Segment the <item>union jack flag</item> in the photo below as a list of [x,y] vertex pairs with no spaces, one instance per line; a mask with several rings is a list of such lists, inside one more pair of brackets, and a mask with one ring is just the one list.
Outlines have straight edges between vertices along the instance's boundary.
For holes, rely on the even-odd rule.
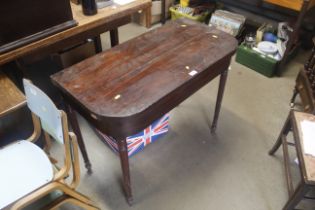
[[[149,126],[142,131],[134,135],[130,136],[126,138],[128,150],[128,155],[129,157],[135,154],[144,149],[144,147],[153,142],[166,133],[169,129],[169,113],[167,113],[161,118],[155,121]],[[111,149],[117,153],[118,152],[118,148],[117,141],[111,137],[108,136],[99,131],[98,132],[102,138]]]

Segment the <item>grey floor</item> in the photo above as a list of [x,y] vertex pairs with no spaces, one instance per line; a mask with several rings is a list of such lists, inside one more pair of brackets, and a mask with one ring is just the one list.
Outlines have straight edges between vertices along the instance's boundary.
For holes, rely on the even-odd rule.
[[[266,154],[275,141],[289,110],[289,100],[291,96],[295,78],[299,69],[307,57],[307,53],[301,52],[294,60],[289,63],[282,77],[267,78],[237,63],[233,60],[227,83],[216,135],[211,135],[209,128],[212,121],[218,84],[218,78],[211,82],[181,104],[171,112],[169,133],[158,141],[150,145],[143,151],[130,159],[130,165],[134,202],[132,208],[127,205],[121,186],[121,170],[118,156],[99,140],[85,120],[79,117],[82,132],[93,167],[93,175],[87,175],[81,160],[81,183],[78,190],[92,198],[99,207],[104,210],[207,210],[278,210],[282,208],[288,198],[286,188],[283,166],[282,151],[278,152],[274,158]],[[121,42],[145,32],[145,28],[134,24],[130,24],[119,29]],[[108,48],[109,44],[108,34],[104,34],[102,37],[104,49]],[[74,207],[67,206],[62,209],[73,209]],[[292,168],[296,170],[296,164],[292,163]],[[54,149],[59,150],[59,146],[55,144]],[[297,182],[299,177],[295,176]]]

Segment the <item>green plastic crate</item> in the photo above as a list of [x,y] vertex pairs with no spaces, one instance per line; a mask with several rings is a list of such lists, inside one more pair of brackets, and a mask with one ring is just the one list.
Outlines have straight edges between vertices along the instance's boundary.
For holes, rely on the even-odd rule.
[[174,20],[181,18],[186,18],[194,20],[200,22],[205,22],[210,13],[209,12],[205,12],[200,15],[198,15],[194,16],[182,13],[177,11],[177,6],[172,6],[174,7],[170,7],[169,9],[171,13],[171,19]]
[[238,48],[236,54],[236,62],[237,62],[246,66],[256,71],[257,72],[262,74],[268,77],[272,77],[276,71],[278,66],[278,61],[274,59],[267,56],[265,56],[241,44]]

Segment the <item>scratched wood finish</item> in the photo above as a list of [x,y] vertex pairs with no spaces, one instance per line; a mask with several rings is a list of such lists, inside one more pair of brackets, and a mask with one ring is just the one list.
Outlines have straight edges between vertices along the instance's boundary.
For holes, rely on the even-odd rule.
[[301,165],[301,169],[305,182],[309,184],[315,184],[315,158],[310,155],[306,155],[304,151],[303,136],[301,127],[300,123],[305,120],[310,121],[315,123],[315,116],[312,114],[305,113],[301,112],[294,112],[294,117],[293,115],[294,121],[294,126],[298,135],[297,138],[295,138],[297,150],[299,151],[298,154],[300,156],[299,161]]
[[48,48],[52,45],[57,43],[63,40],[81,33],[94,30],[94,29],[130,15],[140,10],[145,10],[151,7],[151,0],[136,0],[128,4],[120,6],[118,4],[115,8],[111,7],[106,7],[102,9],[99,9],[97,14],[93,16],[83,16],[81,5],[76,5],[71,3],[72,12],[74,20],[78,22],[77,26],[71,28],[50,36],[31,43],[22,47],[20,47],[15,50],[10,51],[6,53],[0,54],[0,65],[8,62],[18,58],[35,52],[39,50],[44,48]]
[[[228,68],[230,60],[236,49],[238,43],[232,36],[208,26],[185,19],[167,23],[164,27],[158,28],[84,61],[52,76],[52,82],[61,89],[72,105],[101,130],[108,134],[118,138],[130,135],[142,129],[156,119],[176,106],[208,82]],[[192,76],[188,73],[197,71],[196,75]]]
[[22,93],[15,85],[5,74],[0,72],[0,117],[1,117],[22,106],[26,104],[26,99],[24,95]]

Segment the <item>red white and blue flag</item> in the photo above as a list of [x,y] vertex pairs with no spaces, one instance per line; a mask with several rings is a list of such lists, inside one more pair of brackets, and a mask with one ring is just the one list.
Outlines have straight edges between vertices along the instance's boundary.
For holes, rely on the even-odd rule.
[[[142,131],[134,135],[127,137],[126,142],[127,140],[128,154],[129,157],[135,154],[144,149],[144,147],[153,142],[166,133],[169,129],[169,112],[162,117],[154,122],[149,126]],[[104,134],[99,131],[99,133],[103,138],[109,147],[116,152],[118,152],[118,146],[116,140]]]

